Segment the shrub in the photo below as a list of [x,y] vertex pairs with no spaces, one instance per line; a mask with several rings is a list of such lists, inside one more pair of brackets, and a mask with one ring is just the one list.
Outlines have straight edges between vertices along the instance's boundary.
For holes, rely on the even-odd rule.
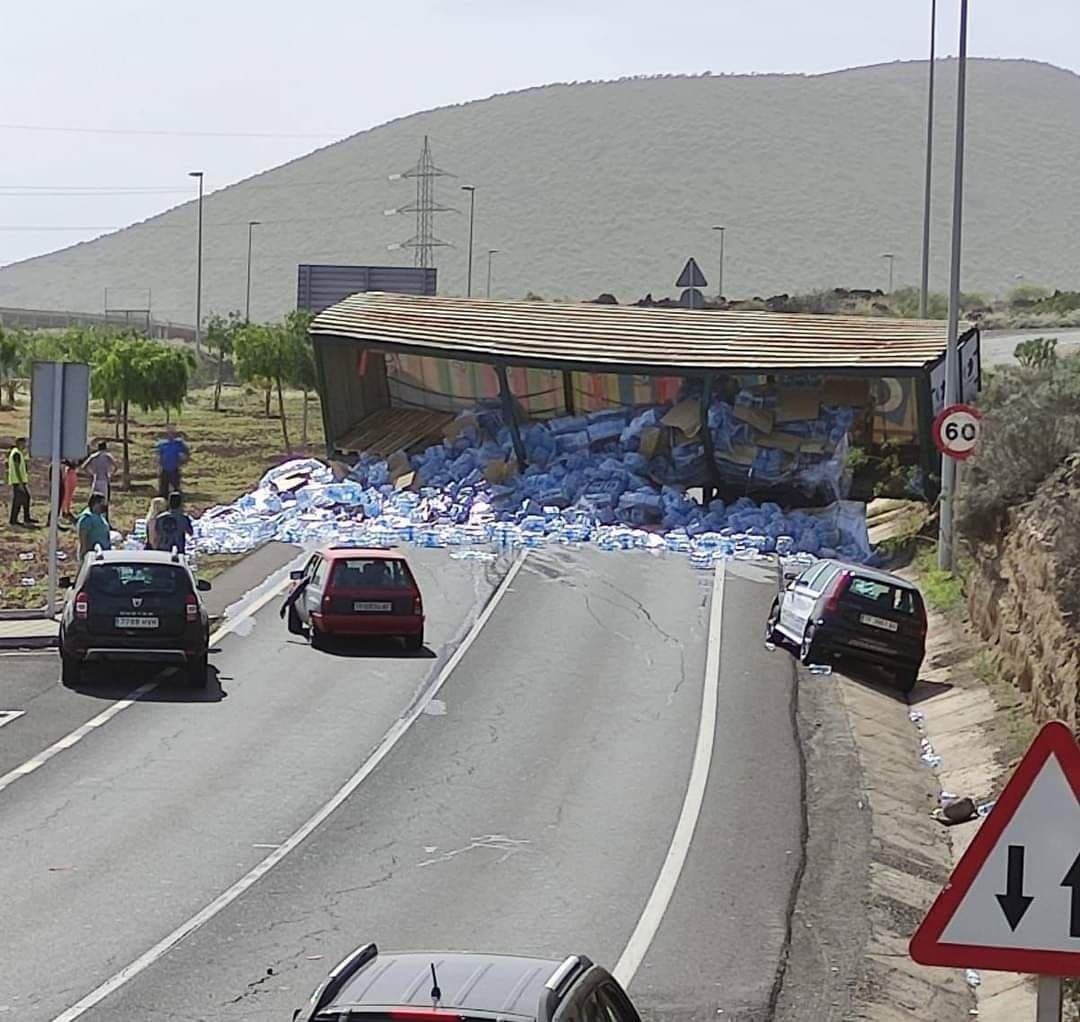
[[1058,468],[1069,454],[1080,449],[1080,360],[1074,355],[1036,367],[1010,367],[992,373],[980,402],[984,414],[983,435],[979,449],[961,474],[962,483],[958,497],[958,528],[971,540],[990,541],[1001,535],[1008,507],[1029,499],[1039,484]]
[[1018,343],[1014,350],[1014,357],[1022,367],[1041,369],[1056,361],[1057,338],[1038,337]]

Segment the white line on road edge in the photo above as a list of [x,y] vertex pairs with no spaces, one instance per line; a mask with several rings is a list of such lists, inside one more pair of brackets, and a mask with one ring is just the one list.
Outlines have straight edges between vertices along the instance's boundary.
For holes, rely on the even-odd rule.
[[388,730],[372,753],[339,790],[298,829],[279,846],[212,902],[174,930],[133,962],[115,974],[75,1004],[54,1018],[51,1022],[71,1022],[150,966],[186,937],[210,920],[243,894],[292,851],[330,816],[376,768],[422,714],[425,708],[437,694],[477,637],[510,586],[525,560],[528,550],[522,550],[463,640],[409,711]]
[[701,809],[712,760],[718,700],[721,636],[725,574],[725,562],[719,561],[713,583],[705,674],[698,734],[685,798],[668,851],[653,889],[635,928],[613,971],[614,977],[624,988],[628,988],[656,934],[672,897],[687,857]]
[[[154,679],[139,686],[122,699],[111,704],[104,710],[30,759],[0,776],[0,791],[38,769],[60,752],[70,748],[159,686],[160,680]],[[234,618],[230,618],[210,636],[210,645],[214,646],[225,636],[234,630],[240,621],[252,616],[273,599],[288,585],[288,578],[256,599]]]

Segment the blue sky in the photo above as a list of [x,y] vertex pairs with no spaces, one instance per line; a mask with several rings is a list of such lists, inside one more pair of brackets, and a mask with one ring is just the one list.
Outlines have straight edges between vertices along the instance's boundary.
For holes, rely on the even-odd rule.
[[[0,264],[49,251],[177,205],[191,194],[188,170],[204,169],[209,190],[289,160],[331,140],[419,110],[554,81],[615,78],[640,73],[820,72],[899,59],[921,59],[926,53],[930,0],[702,0],[690,14],[674,13],[686,5],[630,0],[423,0],[390,4],[373,0],[242,0],[169,4],[141,0],[53,0],[35,4],[3,4],[4,59],[0,64]],[[1080,71],[1080,4],[1075,0],[973,0],[970,52],[978,56],[1025,57]],[[958,0],[939,0],[939,55],[956,52]]]

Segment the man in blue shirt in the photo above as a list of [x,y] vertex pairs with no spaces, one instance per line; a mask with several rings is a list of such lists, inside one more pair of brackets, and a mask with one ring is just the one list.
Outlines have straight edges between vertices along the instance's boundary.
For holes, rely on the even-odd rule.
[[105,516],[106,500],[102,494],[92,493],[88,506],[78,517],[76,522],[78,533],[80,561],[98,545],[103,551],[111,548],[110,526]]
[[187,444],[178,436],[174,427],[168,426],[166,432],[166,436],[157,442],[157,451],[159,462],[159,496],[168,497],[172,492],[181,492],[181,467],[189,460],[190,454]]

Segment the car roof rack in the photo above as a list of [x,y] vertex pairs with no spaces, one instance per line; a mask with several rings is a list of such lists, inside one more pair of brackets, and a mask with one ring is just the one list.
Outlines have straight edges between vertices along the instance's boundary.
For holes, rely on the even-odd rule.
[[324,982],[316,991],[305,1008],[297,1010],[294,1015],[294,1022],[309,1022],[332,1002],[351,978],[362,968],[377,957],[378,951],[375,942],[370,942],[356,949],[335,967]]
[[105,559],[103,550],[99,542],[98,544],[95,544],[94,550],[95,560],[100,561],[104,561]]
[[537,1022],[549,1022],[553,1017],[569,986],[586,971],[593,967],[593,962],[586,956],[570,955],[560,964],[545,983],[543,991],[540,996],[537,1015]]

